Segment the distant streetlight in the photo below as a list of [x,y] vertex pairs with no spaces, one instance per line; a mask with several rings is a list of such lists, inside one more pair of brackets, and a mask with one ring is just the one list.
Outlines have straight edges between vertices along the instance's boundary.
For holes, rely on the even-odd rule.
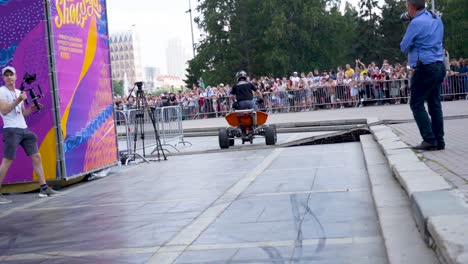
[[191,4],[191,0],[189,0],[189,10],[185,12],[190,14],[191,33],[192,40],[193,56],[195,59],[195,44],[194,40],[193,23],[192,13]]

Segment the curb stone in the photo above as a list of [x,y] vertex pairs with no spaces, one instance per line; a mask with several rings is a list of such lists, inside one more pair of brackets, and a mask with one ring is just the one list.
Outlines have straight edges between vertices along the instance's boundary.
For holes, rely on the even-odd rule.
[[[395,176],[400,184],[404,189],[410,199],[413,216],[422,237],[427,244],[434,249],[439,259],[442,263],[453,264],[468,264],[468,205],[444,178],[429,168],[393,131],[390,127],[386,126],[370,127],[371,133],[384,153],[389,164]],[[376,122],[375,118],[369,118],[367,123]]]
[[412,216],[410,202],[404,191],[394,177],[392,172],[384,157],[384,154],[372,137],[372,135],[361,135],[360,138],[366,166],[369,177],[371,190],[374,202],[378,215],[381,230],[384,241],[389,264],[412,264],[416,263],[433,264],[439,263],[435,254],[431,249],[427,247],[421,238]]
[[[411,198],[411,203],[415,219],[422,236],[428,245],[432,246],[436,240],[431,239],[431,235],[428,231],[428,222],[432,217],[447,216],[464,216],[468,219],[468,211],[463,201],[462,201],[455,195],[455,191],[441,190],[443,191],[427,191],[414,193]],[[460,229],[461,233],[466,232],[468,235],[468,229],[464,230]],[[444,239],[448,239],[445,236]]]
[[[436,249],[437,254],[447,263],[454,264],[464,264],[468,263],[468,232],[466,228],[468,225],[468,215],[450,215],[446,216],[441,216],[431,217],[428,222],[428,230],[434,237],[434,239],[441,242]],[[450,241],[443,239],[446,237],[452,237]]]

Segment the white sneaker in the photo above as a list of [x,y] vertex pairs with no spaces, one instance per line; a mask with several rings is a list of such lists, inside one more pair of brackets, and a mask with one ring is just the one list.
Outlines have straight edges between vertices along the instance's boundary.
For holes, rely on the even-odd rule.
[[50,187],[49,187],[45,190],[40,189],[42,190],[40,190],[39,197],[42,198],[50,196],[59,195],[63,193],[54,190]]
[[0,204],[7,204],[12,202],[13,201],[5,198],[4,198],[2,194],[0,194]]

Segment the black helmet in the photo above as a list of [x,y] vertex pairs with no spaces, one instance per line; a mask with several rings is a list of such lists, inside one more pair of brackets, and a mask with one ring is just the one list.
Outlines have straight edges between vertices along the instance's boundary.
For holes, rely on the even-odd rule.
[[246,72],[242,70],[243,71],[239,71],[236,75],[236,81],[238,82],[242,80],[240,79],[245,79],[243,80],[247,81],[248,76]]

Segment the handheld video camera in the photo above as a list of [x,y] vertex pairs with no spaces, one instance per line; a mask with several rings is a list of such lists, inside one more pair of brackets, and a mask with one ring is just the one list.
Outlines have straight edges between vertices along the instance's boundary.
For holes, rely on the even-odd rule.
[[[409,14],[408,12],[405,12],[400,15],[400,20],[405,21],[403,22],[408,22],[412,20],[412,18]],[[436,19],[438,15],[439,17],[440,15],[440,13],[436,11],[427,10],[431,15],[433,19]]]
[[[29,99],[24,100],[27,106],[30,102],[33,102],[36,107],[39,111],[41,108],[40,103],[39,105],[38,99],[43,98],[44,96],[43,92],[39,84],[37,84],[37,88],[39,93],[37,94],[35,90],[36,86],[32,85],[36,80],[36,74],[33,74],[25,73],[23,77],[23,80],[20,87],[20,90],[24,92],[29,92],[29,95],[30,99],[28,100]],[[26,84],[31,87],[27,88],[25,84]]]
[[411,21],[412,17],[410,16],[408,12],[405,12],[400,15],[400,20],[406,22],[407,22]]
[[23,81],[28,84],[30,84],[34,82],[35,80],[36,82],[36,74],[32,74],[26,73],[25,74],[23,78]]

